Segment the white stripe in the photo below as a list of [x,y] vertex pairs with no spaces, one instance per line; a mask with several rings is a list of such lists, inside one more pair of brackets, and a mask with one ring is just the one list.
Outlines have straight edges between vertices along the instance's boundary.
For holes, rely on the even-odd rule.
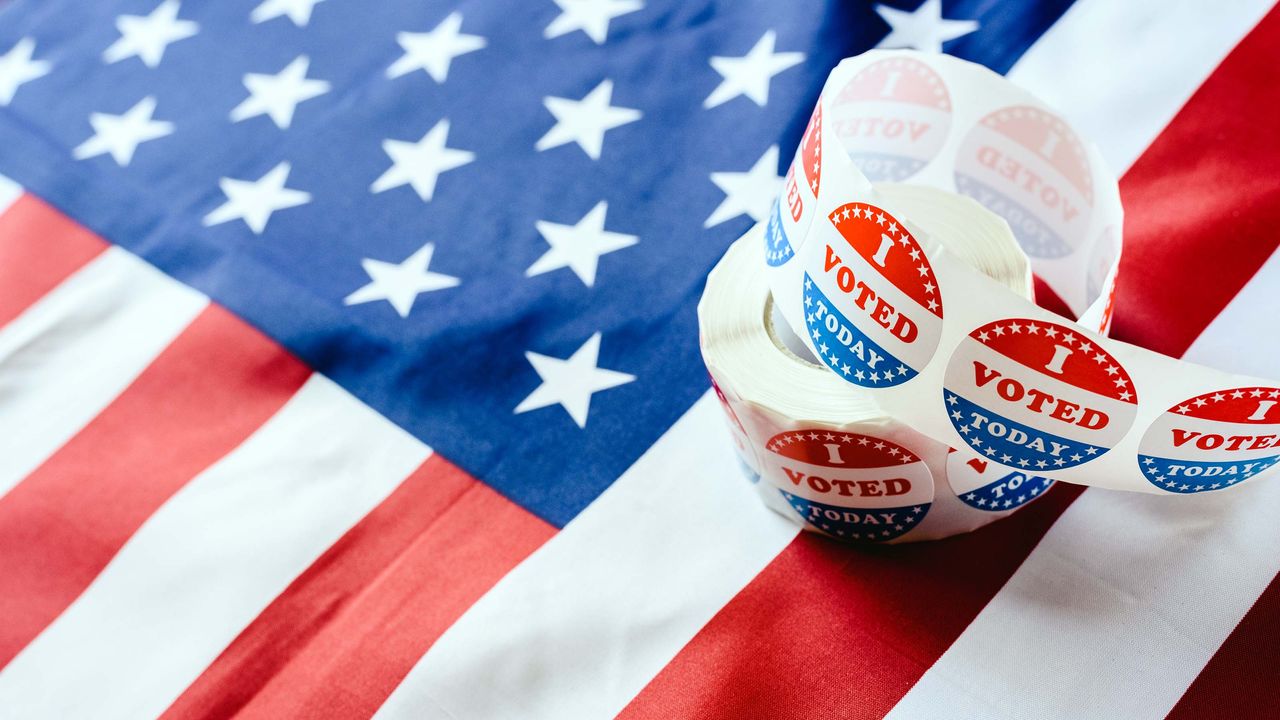
[[4,494],[84,426],[128,386],[147,365],[207,306],[207,298],[170,278],[124,250],[112,246],[0,330],[0,459],[0,495]]
[[1274,519],[1280,511],[1280,483],[1272,481],[1193,499],[1090,489],[1073,504],[994,599],[892,711],[890,718],[921,720],[933,718],[1019,718],[1079,720],[1090,718],[1163,718],[1280,568],[1280,539]]
[[0,175],[0,215],[22,195],[22,187],[6,176]]
[[142,526],[89,588],[0,673],[0,705],[6,717],[130,719],[158,716],[266,605],[429,455],[430,450],[325,378],[314,374],[288,403],[241,446],[186,485]]
[[1224,370],[1280,380],[1280,333],[1275,332],[1277,300],[1280,296],[1280,250],[1277,250],[1262,266],[1252,278],[1195,340],[1184,355],[1186,359]]
[[722,412],[714,396],[709,392],[612,486],[543,547],[514,570],[458,620],[425,655],[377,714],[378,719],[444,717],[440,709],[457,718],[551,718],[613,717],[674,656],[701,627],[795,537],[796,527],[766,510],[736,466]]
[[1012,67],[1007,76],[1063,112],[1075,129],[1098,144],[1111,168],[1119,175],[1128,169],[1218,64],[1271,7],[1274,0],[1229,0],[1208,5],[1202,0],[1167,0],[1157,3],[1104,0],[1078,0]]

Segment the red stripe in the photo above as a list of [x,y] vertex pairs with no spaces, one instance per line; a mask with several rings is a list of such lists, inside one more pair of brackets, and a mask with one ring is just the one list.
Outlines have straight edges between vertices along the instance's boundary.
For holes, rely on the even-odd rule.
[[1193,720],[1201,718],[1219,717],[1240,720],[1276,718],[1280,713],[1280,700],[1277,696],[1280,676],[1276,661],[1280,656],[1280,576],[1276,576],[1180,700],[1168,717],[1172,720]]
[[1077,318],[1065,301],[1043,280],[1038,275],[1033,277],[1034,299],[1037,305],[1043,309],[1048,310],[1065,318],[1073,321]]
[[[843,549],[806,535],[799,538],[728,604],[634,700],[623,715],[634,718],[831,717],[880,717],[890,709],[953,642],[1018,567],[1079,490],[1063,488],[1017,515],[975,534],[926,545],[872,551]],[[1128,219],[1114,334],[1178,357],[1270,255],[1280,238],[1273,230],[1280,222],[1280,137],[1254,111],[1280,103],[1280,86],[1271,81],[1271,48],[1280,40],[1280,15],[1273,11],[1206,82],[1121,182]]]
[[0,327],[7,323],[107,248],[107,243],[31,194],[22,194],[0,217]]
[[554,528],[478,482],[442,458],[434,456],[288,587],[221,655],[164,714],[165,720],[204,718],[344,718],[371,716],[435,640],[492,585],[555,533]]
[[218,306],[210,306],[108,407],[42,465],[0,500],[0,657],[2,668],[88,586],[142,522],[190,479],[237,446],[283,405],[310,375],[308,369],[267,338]]
[[1119,279],[1114,336],[1175,356],[1181,356],[1195,339],[1258,270],[1280,243],[1280,146],[1280,135],[1269,120],[1271,109],[1280,106],[1280,85],[1275,78],[1276,47],[1280,42],[1280,11],[1273,10],[1232,52],[1125,176],[1121,185],[1126,214],[1126,242]]
[[706,625],[622,713],[623,718],[867,718],[883,716],[950,645],[1016,569],[1052,523],[1081,491],[1080,487],[1063,485],[1016,515],[974,533],[934,543],[867,549],[846,548],[807,533],[800,536]]

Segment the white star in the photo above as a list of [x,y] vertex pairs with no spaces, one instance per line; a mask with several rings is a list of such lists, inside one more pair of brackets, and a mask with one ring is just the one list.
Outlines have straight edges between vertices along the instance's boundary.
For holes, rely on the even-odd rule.
[[475,159],[474,153],[445,146],[451,123],[447,119],[441,119],[417,143],[390,139],[384,140],[383,148],[393,163],[371,186],[371,192],[378,193],[405,185],[410,185],[423,201],[431,201],[439,175],[443,173],[470,163]]
[[388,301],[401,317],[408,317],[417,296],[422,293],[456,286],[461,282],[458,278],[434,272],[428,270],[434,251],[434,244],[428,243],[398,264],[370,258],[362,258],[361,265],[372,281],[346,296],[343,302],[347,306],[382,300]]
[[574,225],[565,225],[540,220],[535,225],[551,248],[526,270],[526,276],[530,277],[565,267],[570,268],[587,287],[593,286],[600,256],[636,244],[638,237],[604,230],[608,203],[602,200]]
[[592,160],[599,160],[605,135],[608,130],[639,120],[643,114],[638,110],[610,105],[613,87],[612,80],[605,79],[579,101],[556,97],[544,97],[544,105],[556,118],[556,123],[536,144],[536,149],[542,151],[575,141]]
[[139,144],[172,134],[174,127],[172,122],[152,120],[156,106],[156,99],[149,95],[120,116],[95,112],[90,115],[89,120],[95,134],[73,150],[73,156],[81,160],[109,153],[120,167],[128,166]]
[[452,60],[459,56],[484,48],[487,42],[484,37],[460,33],[463,16],[454,11],[429,32],[419,33],[401,32],[397,34],[397,41],[405,53],[386,70],[388,78],[395,78],[422,69],[438,83],[445,83]]
[[19,87],[27,82],[41,77],[51,72],[52,64],[48,61],[32,59],[35,48],[35,42],[32,38],[23,37],[5,54],[0,56],[0,106],[6,106],[11,102]]
[[803,53],[796,52],[774,53],[776,34],[774,30],[769,30],[760,38],[752,49],[743,57],[731,57],[713,56],[709,63],[723,78],[721,82],[704,101],[703,108],[713,108],[741,95],[745,95],[761,107],[767,104],[770,80],[773,76],[803,61]]
[[877,4],[875,10],[885,22],[890,25],[891,31],[877,46],[888,48],[913,48],[926,52],[941,53],[943,43],[978,30],[979,24],[972,20],[948,20],[942,18],[941,0],[926,0],[915,12],[901,10]]
[[551,39],[580,29],[597,44],[603,44],[606,39],[610,22],[613,18],[643,9],[643,3],[639,0],[554,0],[562,12],[544,29],[544,38]]
[[526,352],[525,356],[542,380],[541,384],[515,408],[514,413],[518,414],[555,404],[561,405],[580,428],[584,428],[588,418],[590,401],[594,393],[632,382],[636,379],[633,375],[597,367],[601,333],[597,332],[566,360],[551,357],[532,352]]
[[250,18],[253,23],[258,24],[282,16],[287,16],[297,27],[305,27],[309,22],[315,5],[324,0],[263,0],[251,13]]
[[180,6],[179,0],[165,0],[147,16],[121,15],[116,20],[116,26],[122,36],[104,51],[103,58],[106,63],[113,63],[135,56],[139,57],[147,67],[158,67],[168,44],[196,35],[199,30],[198,24],[192,21],[176,19]]
[[312,197],[309,193],[284,187],[292,166],[287,162],[282,162],[256,181],[241,180],[224,177],[218,183],[228,200],[204,217],[202,222],[207,227],[238,219],[243,220],[255,234],[261,234],[275,211],[310,203]]
[[249,73],[244,76],[243,83],[251,94],[231,111],[230,118],[234,123],[260,115],[268,115],[280,129],[286,129],[290,126],[297,104],[327,93],[331,87],[328,82],[305,77],[309,68],[309,58],[301,54],[276,75]]
[[779,191],[783,178],[777,175],[779,149],[776,145],[770,147],[747,172],[715,172],[710,175],[711,180],[726,196],[703,224],[706,229],[745,213],[758,222],[765,219]]

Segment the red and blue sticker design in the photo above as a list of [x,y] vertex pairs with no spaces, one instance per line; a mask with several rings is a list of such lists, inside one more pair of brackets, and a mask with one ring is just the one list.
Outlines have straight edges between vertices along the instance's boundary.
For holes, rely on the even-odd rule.
[[1007,221],[1019,243],[1028,255],[1039,258],[1057,258],[1069,255],[1086,241],[1094,206],[1091,166],[1084,145],[1066,123],[1053,114],[1031,106],[1018,106],[1001,109],[986,116],[965,137],[956,159],[955,178],[957,190],[972,197]]
[[1053,479],[1024,471],[1006,468],[981,457],[974,456],[966,451],[953,450],[947,455],[947,480],[953,491],[964,503],[976,509],[988,512],[1000,512],[1011,511],[1039,497],[1053,485]]
[[[775,202],[765,234],[765,256],[767,264],[773,267],[783,265],[794,256],[794,249],[790,239],[802,237],[811,222],[821,181],[821,148],[822,102],[820,98],[808,124],[800,145],[785,178],[783,196],[778,198]],[[798,164],[802,168],[798,174],[796,168]]]
[[918,456],[896,443],[864,434],[816,429],[782,432],[768,440],[764,472],[779,489],[783,498],[809,526],[840,539],[882,542],[900,537],[915,527],[926,515],[933,499],[934,483],[928,467]]
[[1253,477],[1277,464],[1280,459],[1280,389],[1269,387],[1241,387],[1202,394],[1177,404],[1161,415],[1145,433],[1139,447],[1138,464],[1145,477],[1155,486],[1172,493],[1188,494],[1228,488]]
[[941,77],[924,62],[911,57],[894,57],[875,62],[858,72],[832,101],[830,125],[855,165],[872,181],[902,181],[917,173],[937,155],[945,144],[951,126],[952,108],[950,95]]
[[1104,454],[1118,443],[1135,421],[1138,398],[1130,376],[1113,356],[1077,329],[1049,321],[1014,318],[989,323],[972,331],[958,346],[947,367],[942,399],[952,424],[963,440],[981,456],[1008,467],[1032,471],[1050,471],[1078,466]]
[[866,203],[846,203],[831,213],[829,219],[845,242],[824,245],[821,274],[806,273],[803,297],[807,330],[817,354],[841,379],[856,385],[870,388],[893,387],[914,378],[935,352],[942,328],[943,308],[940,290],[928,259],[914,236],[891,215],[880,208]]

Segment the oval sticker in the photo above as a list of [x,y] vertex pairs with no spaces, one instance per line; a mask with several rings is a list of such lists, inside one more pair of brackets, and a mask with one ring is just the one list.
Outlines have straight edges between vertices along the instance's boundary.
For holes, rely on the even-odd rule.
[[1143,474],[1153,485],[1169,492],[1185,494],[1222,489],[1252,478],[1275,465],[1280,458],[1280,389],[1269,387],[1241,387],[1202,394],[1175,405],[1159,417],[1145,433],[1139,447],[1138,464]]
[[805,272],[803,299],[807,330],[821,360],[845,381],[866,388],[892,387],[911,380],[933,358],[942,330],[943,308],[941,293],[929,262],[918,242],[897,219],[877,206],[864,203],[846,203],[828,216],[844,242],[827,242],[822,249],[821,272],[815,275]]
[[777,485],[784,499],[808,525],[825,533],[847,540],[888,541],[901,536],[916,526],[926,516],[933,498],[934,486],[931,472],[923,460],[905,448],[893,442],[864,434],[817,429],[808,429],[778,433],[766,445],[764,475]]
[[1053,322],[1016,318],[988,323],[974,330],[960,342],[947,367],[942,401],[953,426],[967,444],[984,457],[1006,466],[1033,471],[1050,471],[1078,466],[1100,456],[1116,445],[1132,425],[1137,411],[1137,396],[1130,377],[1115,358],[1076,329]]

